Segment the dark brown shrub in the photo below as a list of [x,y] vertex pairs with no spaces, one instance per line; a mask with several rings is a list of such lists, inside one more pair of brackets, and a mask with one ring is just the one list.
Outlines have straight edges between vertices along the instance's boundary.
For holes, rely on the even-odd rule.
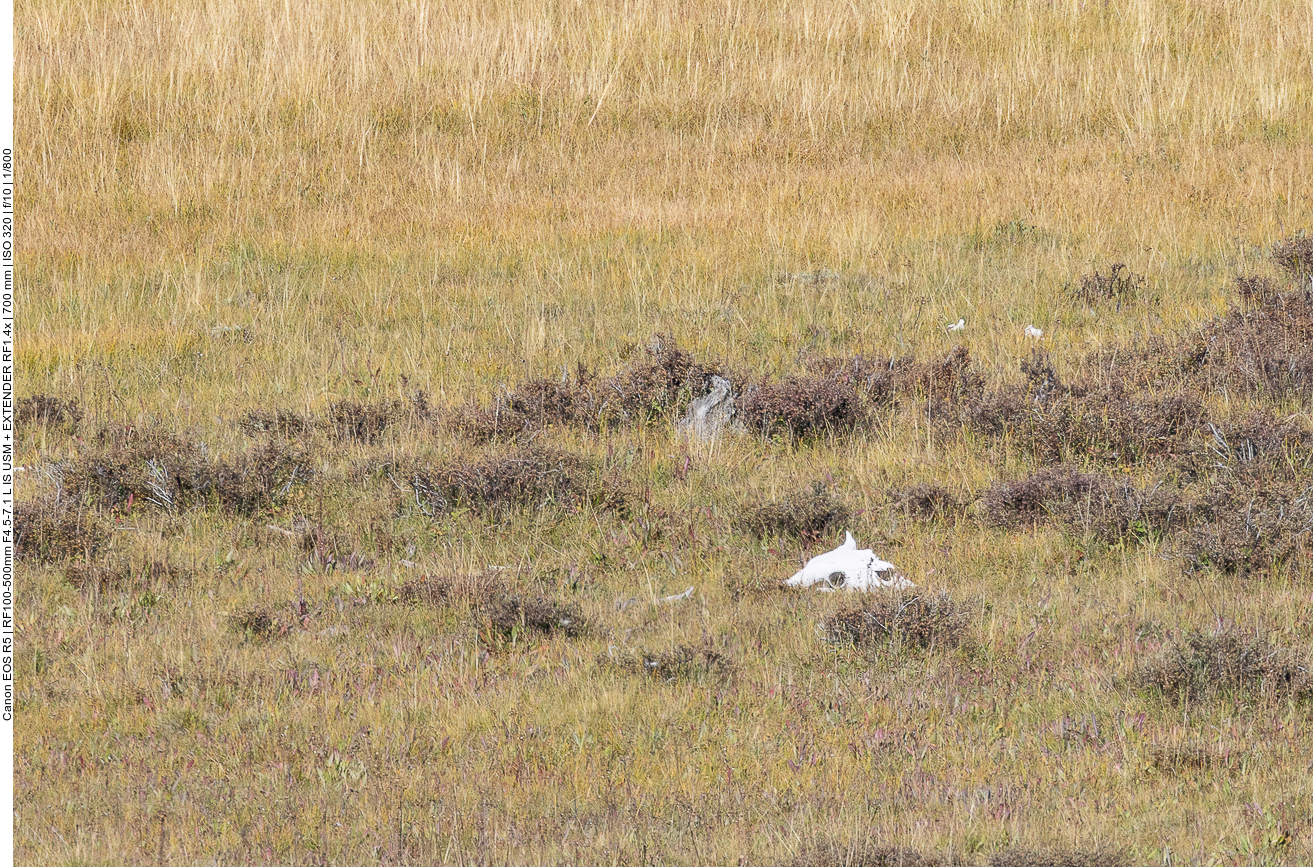
[[480,444],[515,438],[526,430],[525,420],[520,416],[511,414],[501,409],[500,402],[495,402],[493,406],[488,408],[471,403],[441,413],[442,423],[450,430]]
[[1203,415],[1203,406],[1198,397],[1189,394],[1145,395],[1129,400],[1115,394],[1106,393],[1071,395],[1060,398],[1037,410],[1028,418],[1024,433],[1037,460],[1048,463],[1079,459],[1091,460],[1117,465],[1138,465],[1151,458],[1165,456],[1179,450],[1183,439],[1194,434]]
[[812,358],[806,362],[807,371],[811,376],[825,380],[831,380],[850,387],[871,406],[878,407],[892,405],[899,399],[901,391],[900,386],[914,377],[908,372],[917,364],[912,356],[881,358],[869,358],[859,355],[845,358],[834,357]]
[[66,474],[66,481],[73,492],[87,497],[101,507],[109,509],[122,507],[130,502],[142,505],[150,504],[169,510],[181,509],[196,504],[204,498],[212,480],[209,475],[210,463],[207,453],[199,444],[162,430],[125,426],[101,429],[96,438],[96,449],[81,456]]
[[18,504],[15,509],[14,522],[15,553],[18,559],[44,563],[76,557],[91,560],[99,554],[108,540],[108,531],[100,521],[83,509],[73,506],[67,498],[48,497]]
[[172,512],[199,506],[214,505],[236,514],[253,515],[278,504],[294,486],[310,478],[309,457],[303,449],[271,440],[231,461],[213,458],[204,445],[159,429],[127,427],[103,429],[96,439],[97,447],[77,459],[64,477],[71,494],[85,497],[105,509],[121,508],[129,504],[151,505]]
[[337,439],[348,439],[368,444],[377,444],[387,428],[402,418],[404,414],[401,404],[396,401],[382,401],[364,404],[350,400],[343,400],[330,405],[323,423]]
[[571,637],[582,636],[587,628],[587,623],[578,609],[570,606],[558,605],[542,598],[522,599],[517,596],[509,596],[493,603],[488,614],[490,628],[502,637],[507,638],[532,632],[544,635],[559,633]]
[[1040,403],[1046,402],[1050,396],[1071,391],[1064,387],[1053,365],[1052,359],[1046,351],[1034,349],[1029,357],[1020,361],[1019,368],[1026,381],[1028,391],[1034,401]]
[[914,486],[891,492],[889,501],[909,519],[925,521],[936,521],[953,524],[962,516],[965,506],[953,494],[943,487],[926,483],[921,483]]
[[67,433],[71,433],[82,419],[83,413],[76,399],[63,399],[48,395],[40,394],[16,400],[15,408],[15,423],[20,426],[31,424],[60,429]]
[[989,867],[1131,867],[1132,862],[1127,854],[1118,850],[1066,851],[1043,852],[1021,849],[1009,849],[991,856],[988,863]]
[[64,571],[66,580],[78,590],[108,593],[156,589],[174,589],[189,582],[194,575],[193,571],[168,562],[153,560],[143,564],[135,564],[123,561],[107,562],[88,561],[67,566]]
[[1243,576],[1262,575],[1291,562],[1306,559],[1310,550],[1309,534],[1313,529],[1313,510],[1309,502],[1310,490],[1279,486],[1254,488],[1250,480],[1232,478],[1211,486],[1198,509],[1201,517],[1189,530],[1182,544],[1182,555],[1188,572],[1209,568],[1228,574]]
[[1116,345],[1098,350],[1083,360],[1083,368],[1087,374],[1088,390],[1117,390],[1124,394],[1134,394],[1146,391],[1177,391],[1191,394],[1199,390],[1197,378],[1201,369],[1203,345],[1197,345],[1197,335],[1152,335],[1145,341],[1132,345]]
[[1313,290],[1278,294],[1259,278],[1244,278],[1242,293],[1252,293],[1241,304],[1193,331],[1169,337],[1153,336],[1143,346],[1114,346],[1093,354],[1084,363],[1094,376],[1092,391],[1118,389],[1132,396],[1143,391],[1201,394],[1223,392],[1232,397],[1285,399],[1293,397],[1307,399],[1313,392]]
[[966,867],[969,862],[959,856],[924,854],[912,849],[875,845],[867,843],[844,845],[828,842],[804,849],[796,857],[775,863],[775,867]]
[[1013,384],[989,390],[963,400],[956,404],[946,403],[931,406],[933,417],[942,425],[960,425],[979,434],[994,437],[1002,437],[1024,430],[1029,420],[1033,398],[1023,387]]
[[983,504],[986,521],[993,526],[1012,528],[1039,524],[1061,515],[1061,507],[1068,502],[1103,495],[1114,482],[1109,478],[1096,473],[1083,473],[1066,466],[1044,467],[1023,479],[1010,482],[996,482],[984,492]]
[[904,647],[913,646],[925,649],[958,646],[966,636],[970,613],[943,593],[936,596],[918,593],[900,598],[895,596],[882,597],[858,607],[839,612],[825,622],[825,630],[832,640],[849,641],[858,646],[872,646],[893,643]]
[[1171,532],[1186,526],[1196,514],[1193,504],[1185,501],[1176,486],[1160,482],[1147,489],[1137,488],[1127,479],[1077,471],[1065,466],[1044,468],[1015,482],[997,482],[984,493],[983,505],[986,522],[994,526],[1013,528],[1053,521],[1080,536],[1110,543],[1130,539],[1141,540]]
[[565,375],[559,380],[535,379],[520,383],[514,390],[498,395],[487,408],[472,403],[446,414],[446,425],[477,442],[509,439],[557,425],[595,431],[670,416],[681,409],[692,397],[704,393],[712,376],[719,372],[719,366],[701,364],[667,335],[657,334],[645,350],[643,360],[602,381],[580,363],[573,378]]
[[911,369],[903,387],[907,391],[915,390],[934,401],[954,403],[979,396],[984,390],[984,378],[965,346],[958,345],[941,362],[931,362]]
[[1272,646],[1260,635],[1243,635],[1233,630],[1209,633],[1193,631],[1157,655],[1138,664],[1134,674],[1134,682],[1142,688],[1156,690],[1175,702],[1196,701],[1237,692],[1261,693],[1280,698],[1291,697],[1298,699],[1313,697],[1313,680],[1310,676],[1308,660],[1300,655]]
[[863,420],[864,414],[856,392],[850,384],[831,378],[796,376],[776,382],[762,380],[759,384],[749,387],[736,403],[737,418],[748,429],[765,437],[786,436],[792,439],[804,439],[828,433],[839,434],[850,432]]
[[1237,292],[1243,304],[1247,307],[1260,306],[1272,303],[1278,299],[1280,292],[1279,288],[1275,281],[1265,276],[1236,276],[1235,281]]
[[1207,450],[1214,469],[1239,470],[1253,469],[1261,465],[1285,471],[1281,474],[1296,478],[1308,470],[1313,460],[1313,431],[1297,416],[1278,417],[1260,409],[1253,410],[1236,422],[1209,423],[1204,426]]
[[581,363],[574,379],[563,378],[559,383],[546,379],[534,379],[521,383],[514,391],[498,395],[489,408],[470,404],[446,414],[448,427],[477,442],[489,442],[501,439],[509,439],[557,425],[571,426],[591,430],[601,429],[605,422],[602,403],[598,396],[597,382]]
[[248,641],[260,642],[286,635],[289,628],[266,607],[255,606],[230,617],[230,626]]
[[813,377],[852,387],[870,406],[888,406],[902,399],[916,399],[951,404],[980,395],[984,388],[984,377],[976,367],[966,347],[959,345],[941,360],[920,362],[910,355],[870,358],[861,355],[844,358],[829,357],[809,360],[806,365],[808,374]]
[[1116,300],[1119,306],[1125,300],[1133,297],[1143,290],[1146,283],[1145,277],[1128,270],[1124,263],[1113,263],[1105,276],[1096,270],[1093,274],[1082,275],[1078,284],[1071,289],[1072,296],[1080,303],[1092,307],[1109,300]]
[[783,501],[761,504],[746,504],[741,507],[739,525],[747,532],[760,538],[776,535],[794,536],[807,544],[814,544],[831,530],[842,527],[851,517],[851,512],[844,504],[833,497],[825,482],[815,481],[806,489],[786,496]]
[[1180,366],[1192,374],[1200,389],[1225,391],[1233,396],[1306,399],[1313,394],[1313,292],[1301,291],[1267,298],[1245,309],[1233,309],[1224,316],[1209,322],[1197,335],[1181,343],[1175,352],[1184,360]]
[[249,436],[269,435],[285,438],[298,438],[312,431],[314,427],[313,421],[304,416],[287,409],[280,409],[275,411],[263,410],[253,410],[246,413],[238,420],[237,424],[240,430]]
[[722,372],[719,365],[699,363],[689,351],[681,349],[668,334],[656,334],[650,342],[643,360],[608,380],[603,387],[610,405],[624,420],[641,421],[668,416],[680,410],[691,399],[706,392],[710,384],[711,377]]
[[426,575],[403,583],[396,590],[397,602],[426,604],[441,607],[460,605],[475,607],[484,606],[489,600],[505,596],[507,592],[505,583],[496,572],[489,571],[470,575]]
[[1271,250],[1274,261],[1294,279],[1302,283],[1313,276],[1313,238],[1300,234],[1274,243]]
[[732,674],[733,666],[727,658],[708,643],[699,646],[679,645],[669,650],[660,652],[646,651],[639,653],[624,653],[614,658],[606,658],[607,662],[623,670],[668,681],[691,679],[707,675],[726,676]]
[[585,458],[571,453],[538,445],[529,445],[476,463],[454,462],[434,472],[414,471],[408,476],[418,504],[431,514],[446,513],[456,508],[467,507],[479,512],[500,512],[517,507],[556,504],[572,510],[587,504],[602,510],[624,511],[629,499],[614,479],[598,476]]
[[238,514],[251,516],[276,507],[286,499],[291,490],[312,478],[311,457],[307,450],[270,439],[256,447],[248,450],[229,460],[215,461],[210,470],[213,500],[221,509]]

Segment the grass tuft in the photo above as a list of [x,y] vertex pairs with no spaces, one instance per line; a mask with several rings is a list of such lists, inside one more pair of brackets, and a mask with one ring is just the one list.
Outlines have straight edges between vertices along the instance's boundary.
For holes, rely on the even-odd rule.
[[1313,277],[1313,238],[1301,233],[1276,242],[1271,247],[1272,258],[1288,275],[1291,279],[1302,284]]
[[920,521],[933,521],[949,525],[955,524],[962,518],[969,503],[960,501],[953,493],[941,486],[930,483],[920,483],[914,486],[890,491],[889,499],[893,506],[907,518]]
[[845,527],[852,517],[852,511],[833,495],[830,485],[823,481],[814,481],[810,486],[786,496],[782,501],[760,504],[746,503],[741,507],[738,523],[747,532],[760,538],[785,535],[801,540],[805,545],[814,545],[833,530]]
[[77,399],[66,399],[44,394],[40,394],[18,399],[15,403],[14,412],[15,424],[19,426],[33,424],[55,429],[71,434],[77,427],[83,417],[83,412]]
[[899,647],[915,647],[927,650],[958,646],[966,639],[971,615],[967,607],[953,601],[945,592],[935,595],[917,593],[905,597],[887,596],[836,613],[825,621],[824,628],[831,640],[850,642],[859,647],[872,647],[889,644]]
[[14,540],[17,559],[46,563],[77,557],[90,561],[100,554],[109,541],[109,532],[103,522],[86,510],[72,506],[66,497],[48,496],[17,504],[14,515]]
[[457,508],[468,508],[480,513],[502,514],[512,509],[528,507],[541,508],[552,503],[570,512],[588,506],[604,511],[625,511],[630,497],[612,477],[598,473],[589,461],[576,454],[547,446],[529,444],[475,463],[452,462],[434,471],[415,470],[408,474],[408,480],[422,508],[433,515],[449,513]]
[[731,676],[735,669],[731,660],[707,642],[698,645],[682,644],[663,651],[623,652],[616,656],[604,658],[606,662],[622,670],[666,681],[693,680],[709,677],[724,678]]
[[1133,863],[1125,852],[1112,849],[1102,849],[1090,851],[1038,851],[1016,848],[997,853],[991,856],[988,862],[989,867],[1130,867]]
[[750,431],[769,438],[782,436],[795,441],[826,435],[840,435],[852,432],[865,418],[864,408],[855,389],[848,383],[831,377],[809,376],[790,376],[778,381],[763,379],[756,384],[747,386],[736,401],[737,420]]
[[263,606],[254,606],[231,616],[229,623],[231,628],[246,640],[256,642],[264,642],[287,635],[289,627],[269,609]]
[[910,848],[866,845],[842,845],[834,843],[820,843],[806,848],[795,857],[777,862],[775,867],[966,867],[970,862],[960,856],[928,854]]
[[1233,629],[1214,632],[1192,631],[1153,657],[1140,662],[1135,669],[1134,680],[1142,688],[1155,691],[1178,703],[1193,702],[1239,693],[1263,694],[1272,697],[1304,700],[1313,697],[1313,678],[1310,674],[1309,660],[1302,655],[1272,645],[1261,635],[1241,634]]
[[1082,276],[1077,285],[1072,288],[1072,296],[1078,302],[1090,308],[1108,301],[1116,301],[1118,306],[1138,296],[1145,288],[1146,278],[1129,270],[1123,262],[1110,265],[1107,274],[1101,274],[1097,271]]
[[529,633],[544,635],[559,634],[574,638],[584,635],[589,625],[578,608],[554,603],[541,597],[525,599],[518,596],[509,596],[492,602],[489,607],[487,616],[491,631],[505,639]]

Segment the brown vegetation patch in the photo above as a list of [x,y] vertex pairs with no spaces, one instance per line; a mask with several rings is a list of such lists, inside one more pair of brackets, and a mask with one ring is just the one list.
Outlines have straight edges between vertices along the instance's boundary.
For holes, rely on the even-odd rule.
[[613,401],[621,416],[627,420],[647,420],[668,416],[682,408],[692,398],[703,393],[709,388],[711,377],[722,372],[719,365],[699,362],[691,353],[679,347],[670,335],[658,334],[652,338],[641,361],[627,368],[605,384],[605,391],[615,394]]
[[1140,687],[1154,690],[1177,702],[1195,701],[1235,692],[1254,692],[1282,698],[1306,699],[1313,696],[1313,680],[1310,676],[1309,661],[1301,655],[1273,646],[1261,635],[1241,634],[1233,629],[1208,633],[1192,631],[1179,641],[1136,666],[1134,680]]
[[103,429],[96,439],[96,448],[79,457],[65,474],[64,481],[72,495],[84,497],[106,509],[148,504],[172,512],[199,506],[214,505],[236,514],[253,515],[280,502],[293,487],[310,477],[310,458],[304,450],[272,439],[229,460],[212,457],[205,445],[160,429],[127,427]]
[[1119,307],[1122,302],[1135,296],[1143,290],[1146,284],[1146,278],[1129,270],[1124,263],[1114,263],[1109,268],[1107,274],[1100,274],[1097,270],[1091,274],[1083,275],[1076,286],[1072,287],[1071,292],[1074,299],[1087,306],[1092,307],[1109,300],[1115,300]]
[[910,378],[909,370],[917,364],[912,356],[883,358],[858,355],[850,357],[828,357],[807,359],[806,365],[808,374],[818,379],[833,381],[850,388],[871,406],[880,407],[894,404],[904,392],[903,384]]
[[1009,529],[1043,523],[1060,514],[1060,507],[1067,504],[1104,496],[1114,483],[1110,477],[1095,473],[1085,473],[1067,466],[1043,467],[1020,480],[996,482],[985,491],[982,500],[985,519],[988,524]]
[[1031,410],[1017,427],[1017,439],[1023,443],[1040,463],[1048,464],[1082,460],[1124,466],[1141,464],[1152,458],[1165,457],[1182,451],[1187,440],[1194,437],[1204,416],[1204,406],[1197,396],[1181,392],[1165,394],[1142,393],[1129,396],[1114,387],[1097,390],[1069,389],[1032,402]]
[[1271,253],[1275,263],[1288,273],[1292,279],[1302,282],[1313,276],[1313,238],[1300,234],[1274,243],[1271,248]]
[[523,599],[517,596],[508,596],[492,603],[488,612],[488,623],[493,632],[505,638],[532,633],[543,635],[561,634],[570,637],[582,636],[587,628],[587,623],[580,611],[575,607],[556,604],[540,597],[528,599]]
[[1233,309],[1224,316],[1211,321],[1197,334],[1182,342],[1175,351],[1179,368],[1194,380],[1197,390],[1224,391],[1232,395],[1278,399],[1293,397],[1306,399],[1313,394],[1313,291],[1301,290],[1289,294],[1268,296],[1243,309]]
[[666,651],[625,652],[613,657],[606,657],[605,661],[623,670],[667,681],[691,679],[707,676],[727,676],[732,674],[734,667],[728,658],[708,643],[697,645],[678,645]]
[[1236,291],[1245,307],[1260,306],[1274,302],[1280,294],[1280,288],[1276,282],[1269,277],[1258,275],[1246,276],[1242,275],[1235,278]]
[[903,400],[927,400],[938,413],[955,415],[957,404],[980,396],[984,389],[984,379],[966,347],[959,345],[940,360],[920,361],[912,356],[825,358],[808,361],[807,368],[810,375],[835,381],[851,387],[872,407],[888,406]]
[[454,462],[432,472],[412,471],[408,480],[421,507],[431,514],[447,513],[462,506],[483,513],[505,511],[512,508],[555,503],[571,511],[586,505],[605,510],[624,511],[629,497],[614,478],[597,474],[587,460],[572,453],[540,445],[528,445],[475,463]]
[[1278,472],[1260,467],[1254,471],[1231,474],[1215,481],[1208,489],[1195,509],[1199,516],[1190,528],[1182,543],[1181,553],[1189,570],[1212,568],[1227,574],[1246,576],[1265,574],[1274,569],[1306,558],[1313,547],[1313,488]]
[[943,487],[927,483],[921,483],[910,487],[897,490],[890,493],[890,502],[908,518],[923,521],[936,521],[951,524],[956,523],[966,509],[966,504],[958,500],[956,496]]
[[1057,851],[1045,852],[1022,849],[1009,849],[989,857],[988,867],[1130,867],[1132,862],[1127,854],[1118,850],[1105,849],[1090,851]]
[[89,560],[98,555],[108,540],[108,532],[104,525],[84,509],[73,507],[67,498],[52,496],[18,504],[15,509],[14,522],[15,557],[24,560],[33,560],[43,563],[77,557]]
[[314,428],[314,422],[307,417],[287,409],[269,410],[250,410],[237,421],[237,425],[242,432],[253,437],[265,435],[287,438],[298,438],[311,432]]
[[74,587],[83,591],[106,593],[151,589],[173,589],[190,582],[194,575],[193,571],[169,562],[152,560],[141,565],[123,561],[113,562],[90,561],[68,565],[64,571],[65,579]]
[[496,572],[488,571],[469,575],[426,575],[403,583],[396,589],[396,597],[399,602],[425,604],[444,607],[459,604],[473,607],[485,604],[490,599],[502,596],[506,593],[505,583]]
[[871,845],[867,844],[845,845],[828,842],[814,845],[801,851],[796,857],[776,863],[775,867],[966,867],[970,862],[958,856],[927,854],[908,848]]
[[1313,432],[1298,415],[1278,417],[1261,410],[1254,410],[1237,421],[1206,425],[1207,456],[1215,469],[1244,472],[1262,466],[1283,471],[1282,475],[1293,478],[1307,473],[1313,466]]
[[928,649],[957,646],[965,639],[971,614],[965,607],[953,601],[944,593],[936,595],[920,593],[900,598],[895,596],[880,597],[859,607],[841,611],[824,622],[825,631],[832,640],[849,641],[858,646],[869,647],[891,643]]
[[284,623],[268,608],[261,606],[254,606],[231,617],[229,622],[232,629],[248,640],[259,642],[286,635],[289,630],[288,625]]
[[489,407],[469,404],[445,413],[447,426],[477,442],[509,439],[558,425],[593,431],[671,416],[695,396],[704,392],[720,366],[700,363],[669,336],[658,334],[652,339],[639,362],[606,379],[596,377],[580,362],[573,377],[565,374],[558,380],[541,378],[528,380],[497,396]]
[[[993,390],[980,389],[959,404],[956,417],[972,429],[990,436],[1010,435],[1042,465],[1076,460],[1121,465],[1141,464],[1150,459],[1177,455],[1197,433],[1206,413],[1199,397],[1183,389],[1161,391],[1155,379],[1129,386],[1116,375],[1085,378],[1071,384],[1062,382],[1048,354],[1037,350],[1019,364],[1024,382],[1005,384]],[[1125,359],[1116,359],[1115,364],[1124,365]]]
[[371,403],[362,403],[350,400],[341,400],[330,405],[326,414],[324,424],[335,437],[342,440],[348,439],[367,444],[378,444],[385,430],[405,416],[402,405],[396,401],[379,401]]
[[746,503],[742,508],[739,523],[744,530],[760,538],[776,535],[788,535],[799,539],[808,544],[814,544],[830,531],[843,526],[852,517],[849,508],[834,497],[828,485],[821,481],[815,481],[806,489],[786,496],[782,501],[755,505]]
[[601,407],[596,392],[596,383],[581,364],[576,379],[556,382],[546,379],[533,379],[522,383],[514,390],[497,396],[491,407],[486,408],[471,404],[449,412],[445,416],[449,427],[477,442],[487,442],[514,437],[556,425],[571,425],[587,429],[596,429],[601,423]]
[[17,399],[15,406],[15,423],[20,426],[33,424],[62,430],[67,433],[71,433],[82,419],[83,413],[76,399],[65,399],[43,394]]
[[1185,527],[1196,515],[1197,507],[1186,500],[1174,485],[1162,482],[1145,489],[1136,487],[1129,480],[1096,473],[1086,473],[1061,465],[1041,469],[1022,479],[1010,482],[997,482],[985,491],[982,501],[985,520],[989,525],[1011,529],[1054,521],[1075,534],[1108,543],[1126,539],[1146,539]]
[[736,402],[737,419],[749,430],[766,437],[783,436],[798,440],[825,434],[842,434],[853,430],[864,418],[864,411],[855,389],[846,382],[829,377],[794,376],[778,381],[763,380],[747,389]]

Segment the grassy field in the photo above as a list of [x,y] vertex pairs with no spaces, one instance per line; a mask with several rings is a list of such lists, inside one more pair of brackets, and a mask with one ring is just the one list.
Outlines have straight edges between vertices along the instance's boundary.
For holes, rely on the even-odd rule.
[[[534,2],[182,3],[177,0],[24,0],[15,11],[20,517],[15,815],[21,864],[326,864],[1201,865],[1313,864],[1313,422],[1313,34],[1313,5],[1297,0],[1110,0],[1106,2]],[[785,592],[778,583],[849,530],[918,585],[902,595]],[[711,443],[681,438],[673,423],[716,373],[734,383],[739,423]]]

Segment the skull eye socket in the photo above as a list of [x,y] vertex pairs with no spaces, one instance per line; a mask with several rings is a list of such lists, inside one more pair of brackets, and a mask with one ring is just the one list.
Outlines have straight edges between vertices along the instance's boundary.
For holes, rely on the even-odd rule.
[[843,586],[846,580],[846,573],[842,571],[834,571],[825,579],[828,586],[835,588]]

